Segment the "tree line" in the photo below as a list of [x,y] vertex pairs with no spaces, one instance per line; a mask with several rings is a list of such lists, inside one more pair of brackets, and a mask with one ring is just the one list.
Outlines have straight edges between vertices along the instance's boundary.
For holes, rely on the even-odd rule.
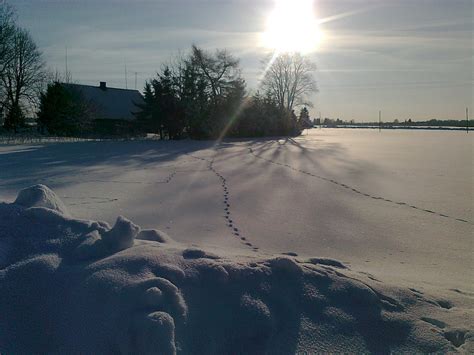
[[137,115],[138,121],[146,130],[159,133],[162,138],[179,139],[184,135],[194,138],[244,137],[279,135],[295,135],[308,126],[309,114],[305,106],[298,117],[294,112],[295,108],[307,104],[306,96],[317,89],[312,74],[315,65],[299,54],[283,54],[277,57],[269,67],[263,78],[260,90],[250,96],[246,90],[246,84],[241,75],[239,61],[225,50],[207,51],[193,45],[189,55],[175,59],[172,64],[165,65],[155,77],[147,81],[144,90],[144,104],[139,105],[141,112]]
[[314,119],[314,125],[319,125],[321,124],[327,127],[347,127],[345,126],[354,127],[376,127],[380,126],[385,128],[408,127],[457,127],[461,128],[470,127],[474,127],[474,121],[470,120],[437,119],[433,119],[422,121],[412,121],[412,119],[406,119],[402,120],[396,119],[392,121],[356,122],[353,120],[346,120],[325,118],[323,119]]
[[[311,125],[307,108],[311,104],[307,101],[308,95],[316,91],[316,85],[313,75],[316,66],[308,59],[298,54],[284,54],[264,59],[265,69],[258,91],[250,93],[242,76],[239,60],[226,50],[207,51],[193,44],[188,54],[175,58],[161,68],[154,77],[147,80],[143,92],[143,103],[137,103],[138,112],[134,121],[128,124],[123,131],[136,134],[157,133],[161,138],[176,139],[187,137],[198,139],[214,139],[225,136],[240,137],[295,135]],[[0,118],[3,122],[3,128],[15,132],[26,125],[27,115],[35,115],[39,130],[43,133],[74,136],[95,134],[95,117],[92,105],[84,100],[81,95],[68,89],[64,83],[70,82],[69,72],[64,76],[48,73],[40,51],[28,31],[18,26],[15,11],[5,2],[0,2]],[[300,109],[299,116],[294,111]]]
[[[313,76],[314,64],[299,54],[282,54],[273,59],[263,77],[259,91],[249,95],[246,88],[246,82],[242,77],[238,59],[225,50],[206,51],[193,44],[189,54],[180,56],[161,68],[154,77],[146,81],[143,91],[143,103],[136,103],[138,110],[135,121],[124,124],[121,133],[134,134],[157,133],[161,139],[180,139],[186,137],[197,139],[216,139],[226,137],[246,137],[296,135],[303,129],[311,126],[306,97],[317,89]],[[46,92],[41,94],[38,121],[41,127],[46,127],[48,132],[58,135],[73,135],[95,133],[93,127],[93,111],[78,94],[69,90],[58,81],[49,84]],[[299,107],[303,107],[297,116],[294,110]]]

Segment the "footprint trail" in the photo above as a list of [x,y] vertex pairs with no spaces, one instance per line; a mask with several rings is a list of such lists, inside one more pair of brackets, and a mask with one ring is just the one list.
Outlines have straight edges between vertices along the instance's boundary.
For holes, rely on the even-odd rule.
[[368,193],[363,192],[357,189],[332,179],[309,172],[304,170],[298,169],[288,164],[284,164],[270,159],[265,158],[255,153],[255,151],[249,146],[249,152],[255,157],[259,159],[263,160],[272,164],[278,165],[309,176],[334,184],[358,194],[375,200],[379,200],[387,202],[396,205],[400,206],[404,206],[426,213],[468,224],[474,225],[474,223],[470,221],[460,218],[458,218],[441,213],[426,209],[404,202],[396,201],[379,196],[372,195]]
[[239,238],[241,243],[255,251],[259,250],[259,248],[255,246],[245,237],[237,226],[235,221],[232,216],[230,200],[230,194],[228,185],[227,180],[219,171],[215,169],[214,164],[214,158],[210,159],[199,157],[186,153],[188,155],[196,159],[207,162],[208,166],[208,170],[218,177],[220,181],[223,194],[224,216],[225,222],[226,220],[226,225],[229,229],[234,237]]

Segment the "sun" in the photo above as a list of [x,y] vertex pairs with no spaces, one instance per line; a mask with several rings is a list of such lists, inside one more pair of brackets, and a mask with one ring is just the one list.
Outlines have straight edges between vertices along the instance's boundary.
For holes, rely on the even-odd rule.
[[280,52],[299,52],[304,54],[314,51],[318,46],[321,40],[321,32],[319,28],[318,21],[314,15],[313,0],[276,0],[273,12],[268,16],[265,31],[261,37],[261,44],[265,47]]

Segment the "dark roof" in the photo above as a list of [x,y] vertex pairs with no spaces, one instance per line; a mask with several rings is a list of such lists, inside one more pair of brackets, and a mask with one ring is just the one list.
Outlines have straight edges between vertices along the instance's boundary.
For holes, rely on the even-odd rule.
[[83,99],[92,104],[96,117],[100,119],[110,119],[133,120],[136,118],[134,114],[140,111],[140,108],[134,104],[143,104],[143,98],[138,90],[133,90],[105,87],[95,86],[76,84],[62,84],[64,87],[72,89],[80,94]]

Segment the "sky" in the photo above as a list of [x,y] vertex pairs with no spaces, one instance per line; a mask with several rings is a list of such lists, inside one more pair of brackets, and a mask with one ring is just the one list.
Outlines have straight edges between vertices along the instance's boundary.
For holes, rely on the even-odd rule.
[[[315,75],[319,92],[310,96],[313,106],[310,111],[312,117],[328,117],[360,121],[377,121],[380,109],[384,121],[411,119],[420,120],[435,118],[465,119],[465,107],[473,108],[473,0],[313,0],[310,13],[318,23],[318,34],[321,38],[317,46],[306,54],[318,65]],[[93,0],[9,0],[17,11],[20,25],[28,29],[44,55],[44,59],[51,70],[65,71],[66,47],[68,67],[74,81],[83,84],[98,85],[99,81],[106,81],[108,86],[135,88],[135,72],[137,88],[141,91],[146,80],[151,79],[162,66],[178,55],[187,53],[193,43],[208,50],[224,48],[240,59],[242,73],[251,92],[259,89],[259,80],[264,66],[262,62],[270,50],[261,39],[278,0]],[[302,23],[308,19],[306,11],[301,12]]]

